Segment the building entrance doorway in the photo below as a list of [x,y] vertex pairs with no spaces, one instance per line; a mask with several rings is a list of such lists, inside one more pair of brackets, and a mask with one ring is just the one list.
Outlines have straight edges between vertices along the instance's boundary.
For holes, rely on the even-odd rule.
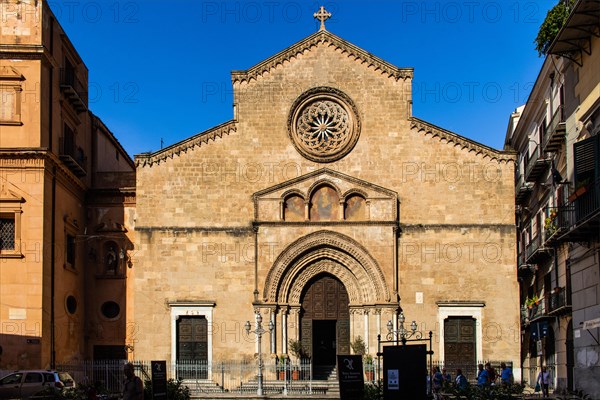
[[349,299],[345,286],[333,275],[324,273],[316,276],[308,282],[303,292],[301,300],[302,307],[301,312],[301,326],[300,339],[305,350],[311,358],[313,365],[313,374],[316,379],[326,379],[336,365],[336,354],[350,354]]

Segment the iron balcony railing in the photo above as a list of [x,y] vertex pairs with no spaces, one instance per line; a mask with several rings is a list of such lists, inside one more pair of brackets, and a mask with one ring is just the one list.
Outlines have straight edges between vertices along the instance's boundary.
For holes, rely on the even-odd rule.
[[535,253],[541,246],[541,236],[540,234],[536,234],[526,246],[526,261],[529,261]]
[[60,86],[66,97],[78,112],[86,111],[88,107],[88,94],[86,86],[78,79],[73,68],[60,68]]
[[564,206],[558,207],[558,215],[560,215],[558,222],[558,226],[565,229],[560,238],[562,240],[568,240],[589,239],[590,235],[597,234],[596,226],[599,222],[600,212],[600,178],[592,184],[578,188],[570,197],[570,201]]
[[562,145],[565,139],[566,130],[565,125],[565,121],[563,107],[561,104],[555,111],[550,122],[547,127],[543,141],[543,151],[548,152],[554,152],[558,150]]
[[535,182],[541,175],[546,169],[549,164],[549,159],[545,159],[540,145],[536,145],[533,151],[529,156],[527,160],[526,167],[525,178],[527,182]]
[[548,299],[548,314],[554,314],[566,309],[566,308],[570,307],[569,300],[570,300],[565,287],[557,287],[550,295]]

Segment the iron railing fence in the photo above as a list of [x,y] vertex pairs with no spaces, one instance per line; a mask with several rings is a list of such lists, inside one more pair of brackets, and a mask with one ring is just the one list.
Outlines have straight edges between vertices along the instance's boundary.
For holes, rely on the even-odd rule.
[[[210,363],[203,361],[179,361],[175,363],[167,363],[167,379],[181,379],[184,385],[189,387],[192,394],[211,393],[254,393],[257,389],[258,364],[256,360],[248,361],[218,361]],[[266,358],[263,362],[263,393],[323,393],[331,388],[322,381],[314,379],[311,360],[282,364]],[[81,361],[69,363],[63,363],[56,366],[57,370],[69,372],[78,384],[98,384],[112,394],[121,392],[124,378],[123,367],[126,361],[116,360],[97,360],[95,361]],[[133,361],[135,373],[145,381],[151,379],[151,361]],[[331,375],[335,378],[335,371],[332,367]]]

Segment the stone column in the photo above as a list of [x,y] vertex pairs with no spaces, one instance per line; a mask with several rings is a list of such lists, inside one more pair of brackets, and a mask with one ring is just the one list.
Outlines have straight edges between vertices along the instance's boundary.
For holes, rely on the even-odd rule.
[[288,313],[289,311],[286,306],[286,308],[282,308],[281,313],[281,323],[282,327],[281,330],[282,344],[281,349],[282,353],[287,354],[288,338]]

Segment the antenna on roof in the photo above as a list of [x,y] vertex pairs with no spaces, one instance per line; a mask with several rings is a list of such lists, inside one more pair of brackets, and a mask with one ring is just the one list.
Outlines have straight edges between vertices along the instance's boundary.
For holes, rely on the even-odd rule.
[[163,149],[164,141],[162,137],[161,136],[160,145],[161,150]]

